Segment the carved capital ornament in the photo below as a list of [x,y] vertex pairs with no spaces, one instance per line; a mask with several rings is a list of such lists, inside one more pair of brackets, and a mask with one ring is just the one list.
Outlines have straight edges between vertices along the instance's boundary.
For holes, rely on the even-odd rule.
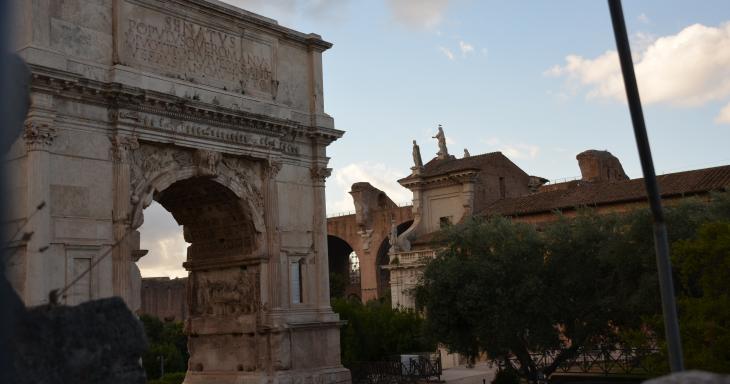
[[27,150],[46,150],[51,147],[57,134],[57,129],[49,124],[32,121],[26,121],[24,125],[23,137],[26,145]]
[[322,167],[318,167],[316,166],[310,169],[311,173],[312,180],[316,182],[323,183],[325,182],[327,178],[331,175],[332,171],[332,168]]
[[130,153],[131,151],[139,148],[139,143],[136,137],[130,136],[126,136],[114,135],[111,140],[112,144],[111,151],[112,158],[115,162],[125,164],[130,164]]

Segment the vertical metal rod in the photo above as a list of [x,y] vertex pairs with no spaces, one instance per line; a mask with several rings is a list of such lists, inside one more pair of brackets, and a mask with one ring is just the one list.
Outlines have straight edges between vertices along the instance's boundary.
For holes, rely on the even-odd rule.
[[666,338],[668,347],[670,368],[674,372],[683,371],[683,362],[680,336],[674,292],[671,264],[669,257],[669,248],[666,224],[664,217],[648,138],[631,55],[629,42],[621,4],[621,0],[608,0],[613,27],[635,136],[654,224],[654,232],[655,246]]

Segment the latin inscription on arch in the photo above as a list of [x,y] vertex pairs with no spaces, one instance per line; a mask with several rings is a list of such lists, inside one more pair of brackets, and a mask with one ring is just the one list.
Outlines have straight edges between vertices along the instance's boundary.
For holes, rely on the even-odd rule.
[[133,5],[123,0],[117,27],[117,44],[120,60],[123,64],[156,72],[162,75],[254,95],[273,95],[275,85],[274,40],[268,40],[243,31],[237,33],[210,26],[200,24],[185,18]]

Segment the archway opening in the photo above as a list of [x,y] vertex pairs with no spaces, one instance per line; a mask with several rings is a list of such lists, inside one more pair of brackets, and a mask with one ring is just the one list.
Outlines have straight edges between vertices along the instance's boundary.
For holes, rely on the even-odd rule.
[[[389,296],[388,292],[390,288],[390,273],[388,269],[381,267],[389,264],[390,260],[389,253],[391,247],[390,240],[390,236],[386,236],[379,246],[376,260],[377,266],[377,288],[379,297]],[[414,220],[409,220],[400,224],[396,228],[396,234],[399,236],[409,228],[412,224]]]
[[145,220],[143,224],[138,230],[140,234],[140,250],[133,250],[133,259],[137,260],[137,265],[141,274],[140,291],[136,294],[140,297],[139,308],[139,314],[148,315],[167,322],[181,322],[187,317],[186,294],[186,286],[189,272],[183,267],[189,243],[185,241],[182,227],[164,207],[155,201],[144,210]]
[[186,260],[187,247],[191,244],[184,239],[182,226],[177,223],[170,212],[154,200],[144,211],[145,219],[143,224],[138,230],[140,234],[140,249],[147,252],[137,263],[143,278],[162,277],[167,277],[171,279],[187,277],[188,273],[181,264]]
[[[246,325],[255,324],[256,313],[260,310],[260,281],[259,260],[254,257],[258,248],[258,239],[252,218],[251,208],[230,189],[209,177],[194,177],[177,181],[151,196],[159,204],[153,204],[145,210],[145,215],[153,221],[141,227],[143,237],[149,231],[154,231],[155,219],[149,216],[158,215],[159,207],[170,214],[186,246],[185,256],[177,259],[178,265],[172,271],[184,266],[186,278],[184,290],[167,292],[179,297],[166,298],[174,303],[181,303],[185,308],[186,327],[184,332],[189,336],[187,345],[190,355],[184,366],[193,371],[224,370],[236,371],[239,364],[249,370],[256,366],[255,354],[236,350],[243,357],[234,365],[224,357],[231,355],[234,344],[227,348],[210,348],[211,339],[222,339],[231,338],[234,332],[251,331],[246,329]],[[211,321],[217,321],[224,325],[217,328],[214,336],[204,326]]]
[[330,295],[334,298],[354,298],[359,300],[361,295],[360,288],[360,273],[359,258],[350,245],[344,240],[336,236],[328,235],[328,260],[330,276]]
[[155,194],[154,199],[170,212],[176,221],[183,226],[184,240],[191,243],[187,250],[186,264],[225,258],[241,258],[249,255],[255,247],[255,240],[253,224],[239,198],[228,188],[208,178],[199,177],[186,179],[175,182],[167,188]]

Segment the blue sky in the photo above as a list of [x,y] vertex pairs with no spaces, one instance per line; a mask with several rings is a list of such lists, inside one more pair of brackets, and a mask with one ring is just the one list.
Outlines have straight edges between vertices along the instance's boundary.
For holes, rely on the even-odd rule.
[[[324,54],[325,110],[334,117],[336,126],[347,134],[328,148],[334,175],[327,181],[327,205],[330,213],[354,209],[348,191],[352,182],[367,181],[387,192],[395,202],[408,202],[411,194],[394,181],[410,173],[412,139],[418,140],[425,162],[436,155],[437,147],[433,136],[439,123],[444,127],[450,152],[460,157],[466,147],[472,155],[500,150],[528,173],[551,179],[579,176],[576,154],[587,149],[607,149],[619,158],[630,177],[641,177],[628,110],[625,104],[608,9],[606,1],[347,0],[223,0],[228,3],[278,20],[283,25],[305,32],[315,32],[335,45]],[[657,172],[667,172],[730,164],[730,1],[665,1],[633,0],[623,2]],[[164,237],[145,236],[152,256]],[[148,265],[162,267],[153,256]],[[169,247],[185,249],[170,239]]]

